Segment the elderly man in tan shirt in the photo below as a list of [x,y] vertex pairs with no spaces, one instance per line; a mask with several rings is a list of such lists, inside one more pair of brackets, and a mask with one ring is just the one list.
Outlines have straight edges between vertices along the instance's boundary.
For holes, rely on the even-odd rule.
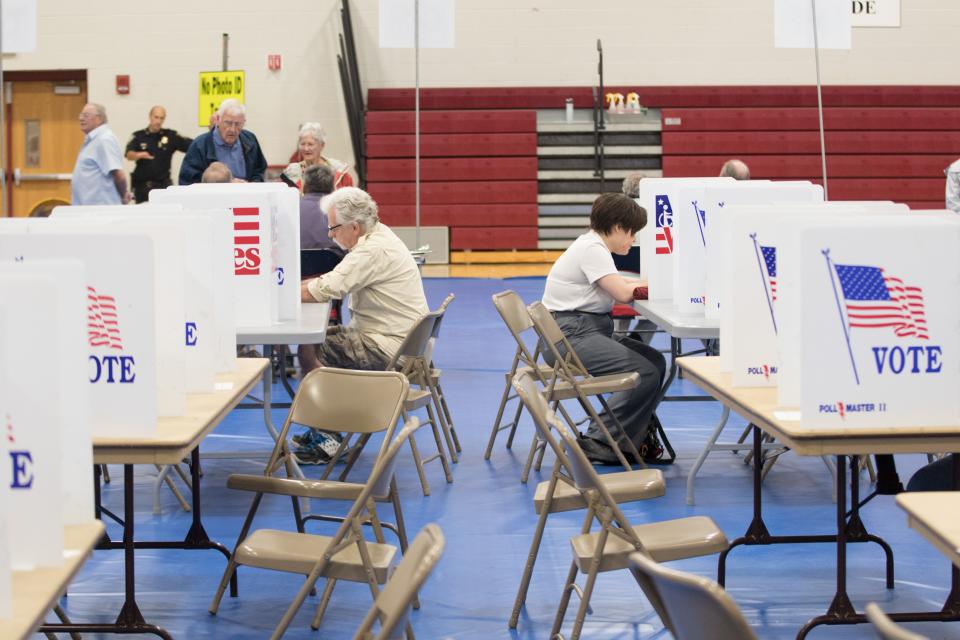
[[[379,221],[376,202],[365,192],[355,187],[345,187],[335,191],[323,200],[322,207],[328,217],[330,238],[348,253],[332,272],[301,283],[302,302],[324,302],[349,295],[350,323],[343,327],[331,327],[323,344],[301,346],[298,354],[304,373],[321,366],[369,370],[384,370],[415,321],[429,312],[419,271],[407,247],[388,227]],[[336,444],[305,442],[301,436],[297,457],[302,463],[324,463],[336,450]]]

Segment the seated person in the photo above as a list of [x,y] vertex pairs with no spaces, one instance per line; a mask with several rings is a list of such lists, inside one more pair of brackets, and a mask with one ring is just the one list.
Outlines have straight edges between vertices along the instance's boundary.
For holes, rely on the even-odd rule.
[[953,457],[958,454],[949,454],[922,467],[908,480],[906,491],[949,491],[954,490],[952,474]]
[[219,162],[213,162],[202,172],[201,183],[230,183],[233,179],[232,173],[225,163]]
[[[347,326],[331,327],[324,343],[311,346],[301,364],[304,374],[319,366],[366,370],[383,370],[395,354],[411,328],[428,310],[420,273],[407,247],[388,227],[379,221],[376,202],[365,192],[355,187],[344,187],[329,195],[322,203],[329,220],[328,235],[347,255],[331,272],[301,283],[302,302],[325,302],[349,295],[350,322]],[[295,454],[298,461],[304,464],[320,464],[329,460],[339,447],[335,436],[308,430]]]
[[[638,385],[631,390],[615,393],[609,400],[610,408],[631,440],[649,463],[658,461],[662,448],[655,452],[644,446],[648,439],[657,398],[666,372],[665,358],[658,350],[637,340],[623,336],[614,336],[611,312],[614,302],[632,303],[642,282],[624,277],[617,272],[611,253],[626,254],[634,242],[635,234],[646,225],[646,211],[623,193],[604,193],[594,201],[590,217],[590,230],[577,238],[552,266],[546,281],[543,303],[552,313],[561,329],[590,373],[598,375],[636,371],[641,376]],[[586,434],[579,441],[588,459],[597,464],[617,464],[618,460],[597,425],[591,423]],[[620,440],[622,436],[613,421],[600,414],[614,439]],[[544,349],[548,361],[550,352]]]
[[312,165],[303,172],[303,195],[300,202],[300,249],[328,249],[343,255],[343,251],[337,245],[330,236],[328,232],[328,218],[321,208],[321,199],[333,192],[334,173],[327,165]]

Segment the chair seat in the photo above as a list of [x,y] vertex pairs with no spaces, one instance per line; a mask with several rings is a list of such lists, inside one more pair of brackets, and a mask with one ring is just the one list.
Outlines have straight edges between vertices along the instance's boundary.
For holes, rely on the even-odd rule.
[[[633,526],[634,531],[646,550],[655,561],[662,562],[718,553],[724,550],[729,546],[725,535],[709,517],[703,515]],[[602,554],[599,571],[603,572],[622,569],[630,566],[628,556],[635,551],[633,545],[610,533]],[[581,572],[587,573],[599,540],[599,532],[573,536],[571,543],[575,561]]]
[[[604,485],[618,504],[664,496],[665,484],[661,470],[643,469],[642,470],[626,471],[604,474],[599,476]],[[580,492],[570,484],[560,481],[556,486],[550,510],[551,513],[583,509],[588,507]],[[534,499],[535,512],[539,515],[543,508],[549,481],[537,484]]]
[[[639,383],[639,374],[635,372],[625,373],[609,374],[601,376],[593,376],[577,380],[578,384],[585,395],[590,396],[629,390],[634,388]],[[560,381],[555,385],[552,400],[564,400],[579,397],[576,390],[570,382]]]
[[[325,536],[261,528],[249,536],[236,548],[236,559],[239,564],[248,566],[308,575],[325,551],[332,538]],[[323,577],[359,582],[367,582],[366,576],[357,545],[352,543],[334,555],[322,574]],[[366,542],[378,585],[387,581],[397,557],[397,549],[394,545]]]
[[404,409],[407,411],[411,411],[422,408],[428,405],[432,400],[431,392],[427,389],[420,389],[410,388],[404,403]]

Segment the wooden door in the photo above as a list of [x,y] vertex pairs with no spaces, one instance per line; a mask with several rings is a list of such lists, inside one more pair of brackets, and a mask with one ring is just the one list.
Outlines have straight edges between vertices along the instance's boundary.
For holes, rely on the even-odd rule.
[[39,80],[10,81],[12,95],[8,128],[10,144],[10,166],[13,170],[8,183],[11,190],[11,216],[27,216],[39,209],[49,209],[52,203],[70,203],[70,178],[84,135],[79,127],[78,116],[86,102],[86,82],[67,83]]

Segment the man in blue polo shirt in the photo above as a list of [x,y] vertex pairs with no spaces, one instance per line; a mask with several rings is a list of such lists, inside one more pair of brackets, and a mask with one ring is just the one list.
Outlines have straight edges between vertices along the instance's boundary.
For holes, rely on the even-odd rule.
[[127,204],[132,198],[128,190],[126,176],[123,170],[123,158],[119,141],[107,125],[107,117],[105,109],[101,104],[87,103],[79,114],[79,123],[85,137],[72,174],[71,189],[73,205],[110,205]]
[[252,132],[244,130],[245,120],[245,107],[237,100],[229,99],[220,104],[218,124],[208,133],[202,134],[195,139],[188,149],[180,170],[179,185],[187,185],[200,182],[205,169],[214,162],[221,162],[229,168],[235,181],[263,182],[267,164],[256,137]]

